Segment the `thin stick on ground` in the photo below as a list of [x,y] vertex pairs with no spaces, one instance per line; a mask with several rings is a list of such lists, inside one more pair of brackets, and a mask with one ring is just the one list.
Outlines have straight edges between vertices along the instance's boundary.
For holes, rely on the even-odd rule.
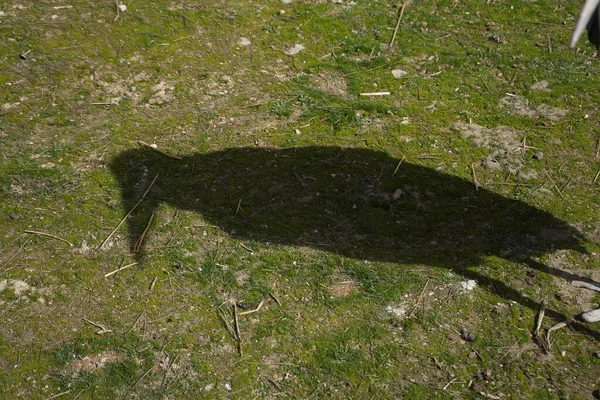
[[95,332],[100,335],[102,335],[108,333],[112,333],[113,331],[107,328],[103,325],[90,320],[85,318],[81,319],[85,322],[98,328],[100,328],[100,331]]
[[27,230],[25,230],[24,233],[27,233],[33,235],[45,236],[48,237],[53,238],[68,244],[68,245],[72,247],[75,245],[65,239],[62,238],[54,235],[42,232]]
[[380,92],[371,92],[359,93],[360,96],[386,96],[391,94],[391,93],[387,91],[384,91]]
[[550,346],[548,341],[544,339],[542,335],[540,335],[540,331],[545,314],[546,305],[545,301],[542,301],[538,315],[536,321],[536,325],[535,329],[533,333],[533,338],[543,350],[546,354],[550,354]]
[[471,168],[473,177],[473,181],[477,192],[480,186],[478,182],[475,170],[475,166],[474,163],[471,163]]
[[119,0],[115,0],[116,11],[116,15],[113,21],[114,22],[115,22],[119,19],[120,15],[120,9]]
[[123,218],[110,234],[108,235],[96,249],[96,251],[102,248],[105,243],[114,235],[119,228],[133,212],[139,205],[144,199],[154,184],[157,179],[159,175],[157,174],[144,193],[140,199],[132,208]]
[[119,273],[121,271],[130,267],[138,264],[138,262],[136,262],[120,267],[119,268],[104,275],[105,277],[106,278],[107,278],[112,275]]
[[278,298],[271,292],[268,293],[271,298],[280,306],[282,305]]
[[131,392],[143,378],[147,376],[156,366],[156,364],[155,364],[144,373],[132,386],[127,392],[123,398],[126,399]]
[[456,378],[454,378],[445,385],[442,389],[443,391],[447,390],[450,385],[459,379],[457,376]]
[[246,315],[257,312],[261,309],[265,302],[265,300],[262,300],[258,305],[256,309],[250,310],[243,312],[239,313],[240,316]]
[[138,239],[134,247],[134,253],[138,253],[149,230],[152,222],[155,216],[155,211],[153,211],[144,230]]
[[130,329],[127,333],[129,333],[133,331],[133,330],[141,319],[145,314],[146,313],[146,309],[144,309],[139,315],[135,322],[133,324]]
[[23,242],[19,247],[18,249],[14,251],[12,255],[4,262],[3,262],[1,266],[3,267],[8,264],[25,245],[30,239],[33,235],[34,234],[29,234],[29,235]]
[[548,329],[546,336],[546,340],[548,348],[548,351],[552,350],[551,349],[550,333],[555,330],[557,330],[567,326],[571,321],[572,320],[568,319],[557,324]]
[[550,175],[546,170],[545,172],[547,176],[548,177],[555,188],[560,196],[564,199],[564,197],[562,193]]
[[237,309],[237,305],[235,302],[233,305],[234,323],[235,331],[237,338],[239,355],[241,356],[243,355],[242,342],[240,330],[239,325],[238,314]]
[[149,290],[152,291],[153,291],[155,285],[158,279],[158,276],[155,276],[152,281],[149,287]]
[[167,377],[173,366],[177,360],[179,356],[179,354],[177,354],[168,367],[165,371],[165,373],[162,381],[160,386],[162,387],[165,385]]
[[254,250],[253,250],[247,246],[242,243],[240,243],[241,248],[242,247],[251,253],[254,253]]
[[69,393],[71,392],[71,390],[67,390],[67,391],[62,392],[52,396],[46,399],[47,400],[52,400]]
[[388,46],[388,48],[392,48],[394,44],[399,27],[405,10],[405,8],[409,0],[405,0],[401,8],[399,16],[390,42]]
[[596,174],[594,179],[593,179],[592,183],[595,183],[598,179],[600,176],[600,170],[598,170],[597,174]]
[[143,141],[139,140],[138,139],[138,144],[144,147],[148,148],[157,153],[171,159],[180,160],[182,159],[182,157],[171,155],[158,149],[151,145]]
[[509,84],[511,86],[513,86],[518,74],[519,70],[518,66]]
[[396,176],[395,175],[399,169],[405,158],[405,157],[404,155],[398,163],[392,175],[392,176]]
[[231,336],[232,338],[236,339],[236,334],[235,332],[221,308],[217,308],[217,313],[224,324],[226,329]]
[[430,280],[428,279],[425,284],[412,310],[408,315],[408,318],[411,318],[413,316],[417,309],[424,295],[425,291],[426,290]]
[[542,301],[538,315],[537,319],[536,326],[534,333],[535,336],[539,336],[539,334],[542,323],[545,313],[546,304],[545,301]]

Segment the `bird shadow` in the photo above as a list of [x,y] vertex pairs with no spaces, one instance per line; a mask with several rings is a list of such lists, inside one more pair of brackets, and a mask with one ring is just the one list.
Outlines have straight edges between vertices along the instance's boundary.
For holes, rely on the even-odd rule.
[[[519,200],[507,198],[458,177],[394,158],[382,151],[317,146],[280,149],[236,148],[175,158],[144,148],[126,150],[113,158],[108,165],[119,183],[124,211],[135,209],[133,216],[127,219],[128,239],[132,250],[140,262],[146,252],[143,241],[149,220],[159,205],[166,203],[176,208],[200,213],[207,222],[217,226],[236,238],[312,248],[356,259],[401,264],[421,264],[451,269],[508,299],[537,311],[541,305],[499,280],[482,275],[477,269],[487,257],[494,256],[569,280],[590,280],[536,261],[541,256],[562,249],[584,252],[582,234],[573,227],[550,214]],[[564,321],[565,316],[547,308],[546,315]],[[577,328],[599,339],[597,332],[578,324]],[[139,202],[152,182],[153,186],[144,199]]]

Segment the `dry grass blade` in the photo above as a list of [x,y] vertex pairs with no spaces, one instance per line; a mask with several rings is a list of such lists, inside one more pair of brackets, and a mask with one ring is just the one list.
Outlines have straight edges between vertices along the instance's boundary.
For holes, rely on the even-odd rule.
[[217,308],[217,313],[220,318],[224,324],[226,329],[231,336],[232,338],[237,339],[237,336],[234,329],[233,328],[221,308]]
[[145,142],[140,140],[138,140],[138,144],[151,150],[161,155],[171,159],[180,160],[182,159],[182,157],[170,155],[170,154],[164,152]]
[[112,275],[116,274],[125,269],[130,268],[130,267],[138,264],[138,262],[134,262],[124,266],[120,267],[119,268],[104,275],[105,277],[106,278],[107,278]]
[[96,334],[101,335],[108,333],[112,333],[113,331],[107,328],[103,325],[90,320],[85,318],[81,319],[85,322],[98,328],[100,328],[100,330],[96,332]]
[[475,170],[475,166],[474,163],[471,163],[471,167],[473,179],[473,183],[474,183],[476,190],[478,190],[480,186],[480,185],[478,182]]
[[407,317],[410,318],[413,316],[417,309],[420,303],[423,298],[424,294],[426,290],[430,280],[428,279],[425,284],[415,304],[415,305]]
[[75,245],[65,239],[62,238],[54,235],[42,232],[27,230],[25,230],[24,233],[27,233],[32,235],[36,235],[50,237],[68,244],[71,248],[72,247]]
[[150,228],[152,222],[155,216],[155,211],[153,211],[144,230],[138,239],[134,247],[134,251],[135,253],[139,252],[140,249]]
[[233,306],[234,322],[235,332],[238,343],[238,347],[239,355],[241,356],[243,355],[242,342],[240,330],[239,325],[238,315],[237,308],[237,304],[234,303]]
[[398,163],[392,175],[393,176],[395,176],[401,165],[405,158],[405,156],[403,156]]
[[271,292],[268,293],[271,298],[280,306],[282,305],[282,304],[276,296]]
[[547,330],[546,339],[547,346],[548,350],[549,353],[551,349],[550,332],[551,334],[551,332],[562,328],[568,326],[568,325],[571,321],[571,319],[569,319],[558,323]]
[[158,177],[158,173],[144,193],[140,199],[124,217],[114,229],[102,242],[96,249],[97,250],[101,249],[104,245],[116,232],[119,228],[127,219],[139,205],[142,202],[153,186]]
[[257,312],[261,309],[265,302],[265,300],[262,300],[259,304],[256,309],[251,310],[239,313],[240,316],[246,315]]
[[399,16],[392,37],[388,46],[388,48],[392,48],[394,44],[399,27],[400,26],[403,15],[408,2],[408,0],[405,0],[400,10]]
[[544,339],[542,335],[540,335],[540,331],[545,314],[546,306],[546,302],[542,300],[536,321],[536,326],[533,333],[533,338],[543,350],[546,354],[550,354],[550,346],[548,341]]
[[29,235],[23,242],[13,253],[5,262],[3,262],[1,266],[3,267],[8,264],[25,245],[30,239],[33,235],[34,234],[29,234]]
[[127,392],[123,398],[124,399],[128,397],[131,392],[143,378],[147,376],[156,366],[157,365],[154,365],[151,367],[139,378],[138,379]]

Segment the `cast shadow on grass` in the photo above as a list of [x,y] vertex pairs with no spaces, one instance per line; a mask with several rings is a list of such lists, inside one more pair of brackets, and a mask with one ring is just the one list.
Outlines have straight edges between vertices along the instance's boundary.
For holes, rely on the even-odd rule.
[[[580,244],[584,239],[576,229],[551,215],[521,201],[507,198],[482,188],[477,189],[472,182],[428,168],[395,159],[380,151],[332,147],[301,147],[284,149],[238,148],[204,154],[194,154],[176,159],[142,148],[124,151],[111,160],[110,169],[119,181],[125,213],[132,209],[158,174],[158,179],[127,222],[130,245],[139,261],[144,258],[144,247],[136,245],[154,211],[163,202],[179,209],[199,212],[208,223],[219,227],[232,236],[241,239],[309,247],[357,259],[406,264],[422,264],[447,268],[535,311],[539,310],[539,304],[502,282],[480,274],[476,268],[489,256],[497,256],[571,281],[586,279],[535,261],[536,257],[562,249],[586,252]],[[547,309],[547,315],[559,320],[566,318],[557,312]],[[595,331],[580,325],[576,328],[598,338]]]

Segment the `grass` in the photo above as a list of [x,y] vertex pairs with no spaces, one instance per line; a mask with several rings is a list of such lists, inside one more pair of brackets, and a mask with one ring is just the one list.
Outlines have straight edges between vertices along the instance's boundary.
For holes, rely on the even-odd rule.
[[[553,353],[547,356],[531,337],[540,303],[549,304],[545,329],[564,318],[596,307],[599,296],[569,287],[569,274],[599,280],[599,171],[597,111],[600,64],[586,42],[574,50],[567,48],[579,5],[555,0],[528,2],[425,1],[407,5],[392,49],[387,47],[398,18],[399,5],[386,1],[203,2],[131,1],[117,19],[114,1],[74,0],[65,5],[47,1],[6,1],[0,8],[0,115],[0,315],[0,397],[7,398],[268,398],[588,398],[599,386],[598,327],[577,323],[553,334]],[[72,371],[73,362],[105,352],[119,354],[118,360],[86,371]],[[97,248],[142,195],[157,172],[157,185],[102,249]],[[234,331],[233,302],[241,315],[263,302],[260,311],[237,316],[242,348],[217,312],[220,308]],[[148,225],[142,253],[132,254],[130,246]],[[174,160],[139,147],[139,139],[180,160]],[[105,274],[136,261],[140,263],[105,279]],[[26,234],[26,230],[49,233],[76,245],[45,236]],[[476,279],[474,291],[462,290],[462,281]],[[306,48],[294,56],[284,53],[297,43]],[[102,335],[86,318],[113,331]],[[360,93],[390,91],[390,96],[370,97]],[[476,335],[471,343],[460,336],[463,329]],[[407,73],[398,80],[391,73],[395,68]]]

